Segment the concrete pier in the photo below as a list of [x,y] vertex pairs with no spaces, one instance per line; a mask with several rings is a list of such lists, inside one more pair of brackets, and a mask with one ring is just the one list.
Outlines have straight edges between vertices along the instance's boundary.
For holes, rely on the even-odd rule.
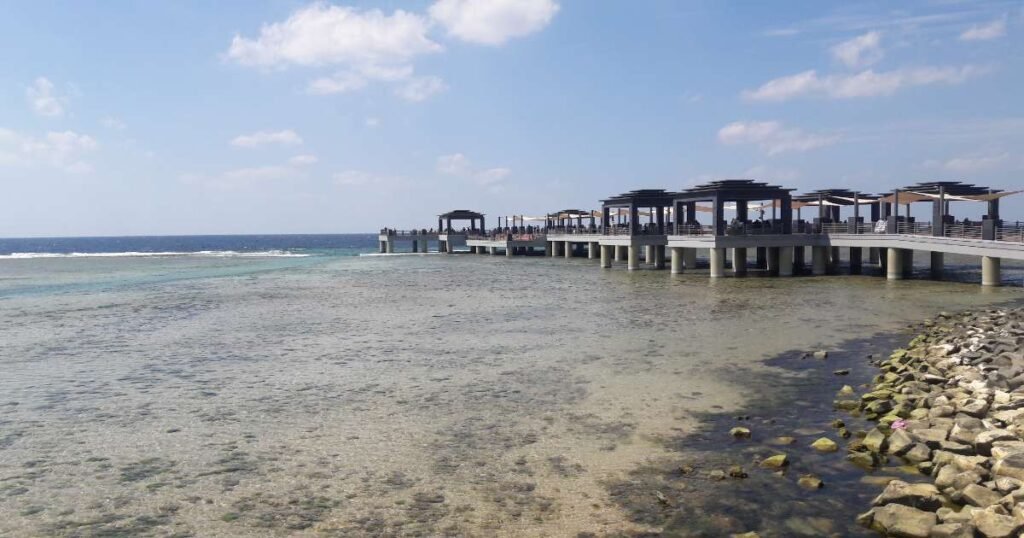
[[785,277],[791,277],[794,273],[793,265],[794,259],[794,247],[778,247],[778,276]]
[[779,247],[769,247],[767,250],[767,272],[771,275],[777,275],[779,272],[779,258],[780,254]]
[[930,275],[932,279],[941,280],[944,268],[944,252],[931,251],[930,254]]
[[886,274],[888,280],[899,280],[904,278],[904,260],[903,262],[904,249],[892,248],[887,248],[887,267]]
[[805,263],[805,247],[801,246],[793,247],[793,265],[795,270],[803,270]]
[[594,241],[586,243],[588,244],[587,250],[588,248],[588,259],[597,259],[600,255],[600,246],[598,242],[592,242]]
[[510,245],[506,247],[505,252],[506,257],[512,257],[515,253],[516,249],[517,248]]
[[609,245],[601,245],[600,247],[601,259],[600,263],[602,268],[612,268],[612,263],[613,251],[614,247]]
[[828,272],[833,274],[837,272],[840,264],[840,247],[832,247],[828,249]]
[[747,273],[747,248],[732,248],[732,265],[734,276],[745,276]]
[[879,248],[872,247],[868,249],[869,254],[868,257],[868,263],[874,265],[878,265],[882,262],[880,262]]
[[390,254],[395,252],[394,251],[394,242],[392,241],[387,241],[386,244],[386,253]]
[[658,270],[663,270],[665,267],[665,251],[666,247],[663,245],[655,245],[654,254],[654,268]]
[[982,259],[982,286],[1000,286],[1001,282],[1001,259],[997,257],[983,256]]
[[627,261],[628,253],[628,247],[623,245],[617,245],[613,248],[615,248],[615,261]]
[[684,269],[684,249],[681,247],[673,247],[671,250],[671,274],[682,274]]
[[563,254],[566,259],[573,257],[573,243],[569,241],[565,241],[563,248]]
[[903,258],[903,271],[904,277],[910,277],[913,273],[913,263],[914,251],[910,249],[903,249],[902,260]]
[[826,247],[813,246],[812,249],[812,274],[818,276],[825,275],[827,271],[827,259],[828,255]]
[[762,270],[766,269],[767,265],[767,252],[765,247],[757,247],[755,255],[755,264],[757,269]]
[[683,266],[687,269],[691,270],[696,269],[697,265],[697,248],[683,248]]
[[710,276],[713,278],[717,278],[725,276],[725,268],[726,248],[709,248],[710,262]]
[[555,241],[551,243],[553,247],[552,256],[555,257],[564,256],[564,251],[565,243],[560,241]]
[[859,247],[850,247],[849,252],[850,274],[857,275],[862,273],[862,261],[863,249]]
[[639,246],[631,245],[627,247],[628,251],[628,257],[627,266],[628,270],[635,270],[639,269]]

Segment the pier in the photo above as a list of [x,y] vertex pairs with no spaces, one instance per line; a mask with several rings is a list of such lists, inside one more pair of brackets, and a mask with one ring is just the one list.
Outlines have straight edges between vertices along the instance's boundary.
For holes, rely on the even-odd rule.
[[[824,275],[837,273],[842,249],[846,249],[851,274],[860,274],[865,264],[878,267],[888,280],[900,280],[911,274],[915,252],[928,253],[931,278],[942,278],[946,253],[979,257],[983,286],[1000,285],[1002,260],[1024,260],[1024,222],[1005,223],[999,215],[999,199],[1022,191],[1005,192],[954,181],[921,183],[875,195],[840,189],[824,189],[793,196],[791,189],[747,179],[723,179],[675,192],[659,189],[634,190],[601,200],[599,210],[564,209],[541,217],[506,217],[503,225],[487,230],[483,213],[460,209],[439,215],[437,228],[404,231],[383,229],[379,237],[381,253],[394,253],[397,246],[408,246],[412,252],[429,252],[429,243],[436,242],[438,252],[453,253],[457,247],[467,247],[469,253],[512,256],[533,255],[598,260],[602,269],[624,264],[627,270],[670,268],[673,275],[697,268],[698,251],[705,251],[710,277],[744,276],[752,269],[772,276],[789,277],[798,274]],[[985,213],[980,221],[956,220],[950,209],[953,202],[985,204]],[[930,205],[930,221],[919,221],[911,215],[911,204]],[[841,214],[845,207],[854,213],[842,221]],[[814,216],[804,221],[805,211]],[[469,223],[460,228],[451,223]]]

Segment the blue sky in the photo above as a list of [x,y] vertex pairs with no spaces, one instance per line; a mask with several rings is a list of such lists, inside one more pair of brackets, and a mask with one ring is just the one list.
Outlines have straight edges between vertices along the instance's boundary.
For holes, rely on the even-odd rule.
[[[359,232],[388,227],[430,226],[438,212],[453,208],[474,208],[489,214],[539,214],[567,207],[594,208],[600,198],[634,188],[680,188],[716,178],[750,177],[804,190],[830,186],[875,191],[927,180],[963,180],[1004,189],[1024,188],[1024,3],[938,0],[906,3],[520,0],[439,0],[411,2],[17,2],[5,4],[0,22],[0,179],[4,194],[0,236]],[[1003,200],[1004,218],[1024,219],[1023,195]]]

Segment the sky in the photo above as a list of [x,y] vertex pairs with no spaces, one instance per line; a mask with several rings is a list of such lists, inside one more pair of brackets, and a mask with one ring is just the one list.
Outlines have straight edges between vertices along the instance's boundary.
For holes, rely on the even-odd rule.
[[[715,179],[751,178],[797,189],[845,188],[875,193],[927,180],[959,180],[1002,189],[1024,188],[1024,2],[935,0],[903,2],[722,2],[576,0],[270,1],[170,2],[14,0],[0,9],[0,237],[276,233],[349,233],[433,225],[438,213],[462,207],[496,215],[538,215],[566,208],[595,209],[601,199],[635,188],[681,189]],[[1001,213],[1007,220],[1024,220],[1024,194],[1004,199]],[[958,216],[978,214],[978,207],[953,208]]]

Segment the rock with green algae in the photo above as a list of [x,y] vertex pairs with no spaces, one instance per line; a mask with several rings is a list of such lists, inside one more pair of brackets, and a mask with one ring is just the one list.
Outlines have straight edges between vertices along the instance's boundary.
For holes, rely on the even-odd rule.
[[886,437],[882,430],[875,428],[868,432],[868,433],[863,440],[863,445],[869,450],[874,453],[883,453],[886,443]]
[[798,485],[806,489],[814,490],[819,489],[823,486],[823,481],[815,475],[809,474],[801,476],[798,480]]
[[791,445],[796,442],[796,438],[789,436],[779,436],[769,441],[769,444],[782,446]]
[[822,437],[813,442],[810,446],[816,450],[820,452],[834,452],[838,450],[838,444],[826,437]]
[[847,460],[861,468],[867,470],[875,468],[878,464],[878,460],[875,454],[868,452],[854,452],[847,455]]
[[854,389],[850,386],[849,385],[845,385],[839,390],[838,394],[843,395],[851,395],[855,394],[855,393]]
[[937,525],[937,518],[936,514],[900,504],[891,504],[871,509],[868,513],[859,515],[857,519],[860,524],[885,535],[909,538],[928,538],[932,530]]
[[744,427],[734,427],[729,432],[732,437],[738,439],[747,439],[751,438],[751,432],[748,428]]
[[763,468],[779,470],[785,468],[789,463],[786,454],[776,454],[765,459],[760,462],[760,466]]

